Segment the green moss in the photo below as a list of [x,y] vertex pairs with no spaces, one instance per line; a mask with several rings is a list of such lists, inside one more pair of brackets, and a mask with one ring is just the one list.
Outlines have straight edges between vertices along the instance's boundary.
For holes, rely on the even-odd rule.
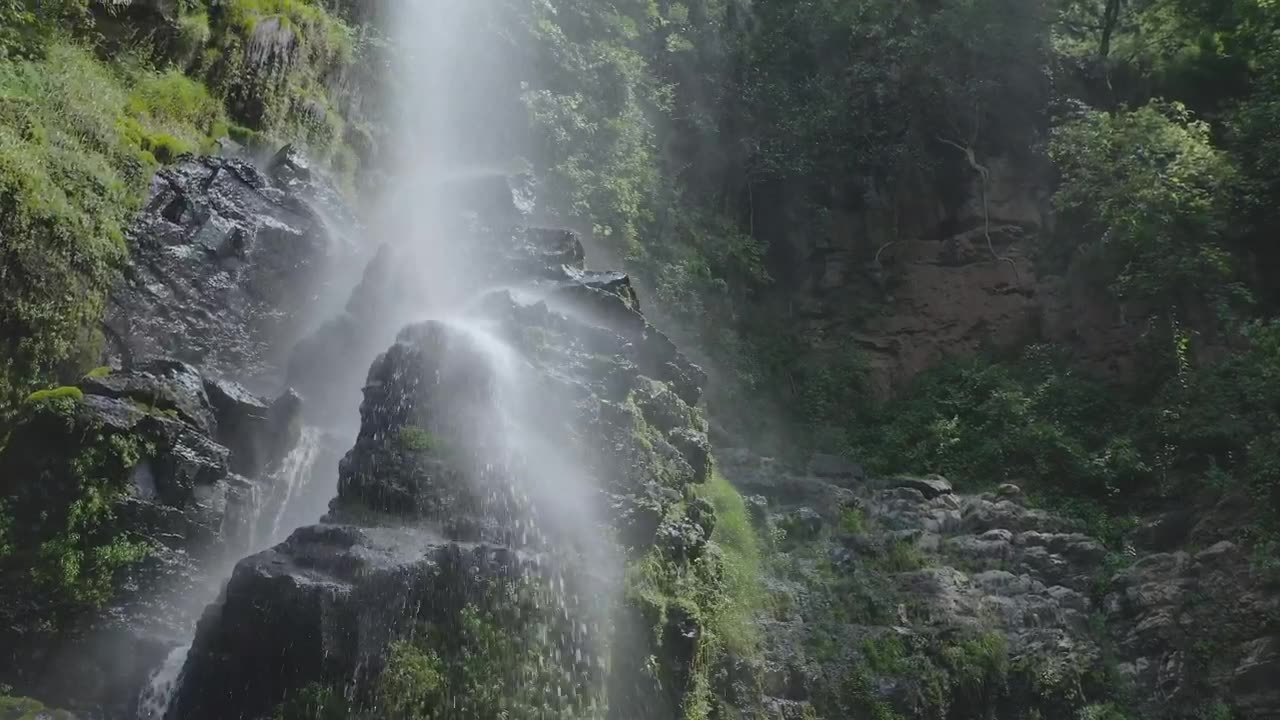
[[107,377],[114,371],[110,366],[100,366],[90,370],[83,376],[87,379],[99,379]]
[[83,393],[78,387],[70,386],[38,391],[33,393],[27,398],[27,402],[31,404],[38,404],[52,401],[69,400],[77,403],[83,400]]
[[443,442],[435,435],[421,428],[413,426],[403,426],[397,432],[396,439],[400,448],[406,452],[418,454],[425,454],[439,452],[443,449]]
[[753,657],[759,653],[759,627],[756,616],[764,608],[766,601],[762,580],[762,559],[761,542],[752,524],[744,499],[718,470],[714,470],[705,490],[716,512],[716,521],[711,540],[721,551],[721,556],[724,597],[711,615],[709,629],[730,653],[743,657]]
[[[306,148],[316,160],[328,160],[341,177],[352,177],[357,163],[342,141],[346,122],[329,96],[330,79],[355,60],[355,46],[351,29],[317,3],[304,0],[232,0],[219,6],[209,18],[216,46],[206,49],[201,66],[207,81],[225,97],[231,114],[236,123],[273,138],[286,138]],[[279,66],[258,67],[249,50],[263,21],[278,22],[283,31],[293,35],[292,61]]]
[[26,698],[18,698],[0,695],[0,720],[72,720],[73,716],[69,712],[47,708],[42,704],[34,700]]

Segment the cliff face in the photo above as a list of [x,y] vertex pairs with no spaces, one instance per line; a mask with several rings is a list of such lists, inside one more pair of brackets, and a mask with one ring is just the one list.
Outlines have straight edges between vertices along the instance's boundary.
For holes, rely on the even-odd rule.
[[[843,347],[860,355],[868,373],[868,389],[881,400],[907,387],[916,376],[948,359],[983,352],[1012,352],[1032,343],[1051,343],[1068,349],[1082,365],[1102,378],[1132,379],[1143,313],[1125,309],[1080,274],[1048,268],[1033,260],[1045,237],[1055,230],[1050,200],[1053,189],[1052,170],[1042,161],[996,156],[984,162],[985,178],[974,172],[944,192],[926,186],[907,197],[883,200],[892,208],[834,211],[812,231],[771,238],[777,274],[790,316],[822,350]],[[783,206],[778,212],[798,218],[805,210]]]

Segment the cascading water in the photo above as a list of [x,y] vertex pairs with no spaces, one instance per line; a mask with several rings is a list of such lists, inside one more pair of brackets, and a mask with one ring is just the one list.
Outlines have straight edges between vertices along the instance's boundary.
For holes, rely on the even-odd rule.
[[[270,524],[266,527],[260,518],[255,524],[255,531],[260,532],[256,526],[263,525],[266,531],[263,543],[255,537],[249,548],[256,551],[282,541],[293,528],[284,520],[296,514],[297,505],[302,504],[312,482],[317,478],[316,463],[322,450],[323,432],[319,428],[307,427],[303,431],[296,446],[286,457],[279,468],[271,477],[272,497],[262,505],[264,509],[275,509],[270,515]],[[315,520],[315,518],[301,518],[295,525]],[[326,488],[325,496],[332,494],[332,488]]]
[[163,665],[157,669],[141,692],[138,701],[138,719],[143,720],[155,720],[165,717],[181,679],[181,673],[191,646],[187,644],[174,648],[167,657]]

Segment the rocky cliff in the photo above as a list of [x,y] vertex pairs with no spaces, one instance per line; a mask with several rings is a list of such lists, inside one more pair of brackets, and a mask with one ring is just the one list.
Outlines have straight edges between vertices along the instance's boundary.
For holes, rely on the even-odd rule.
[[[769,577],[765,656],[759,669],[765,706],[778,716],[950,718],[1110,718],[1135,710],[1153,718],[1274,718],[1280,711],[1273,688],[1260,679],[1280,672],[1275,647],[1278,614],[1274,588],[1241,549],[1217,530],[1231,503],[1192,523],[1187,513],[1155,520],[1139,533],[1140,543],[1117,553],[1085,534],[1065,518],[1031,507],[1019,487],[1008,484],[989,494],[961,495],[939,476],[867,479],[857,466],[823,461],[804,471],[741,451],[725,450],[719,459],[724,472],[750,494],[758,526],[772,537],[776,558]],[[1193,552],[1166,550],[1194,535]]]
[[[248,162],[227,158],[186,158],[155,176],[150,199],[129,232],[133,260],[111,293],[105,327],[110,338],[105,365],[71,386],[33,394],[16,415],[0,458],[0,504],[12,520],[0,535],[0,574],[3,580],[0,683],[64,707],[115,717],[132,716],[148,677],[174,649],[188,641],[193,624],[235,561],[269,542],[297,485],[311,480],[293,453],[302,435],[302,399],[280,388],[277,358],[304,329],[316,295],[331,279],[329,263],[352,252],[329,227],[350,218],[337,213],[332,190],[307,178],[301,158],[286,150],[261,170]],[[264,399],[235,381],[244,380],[279,397]]]

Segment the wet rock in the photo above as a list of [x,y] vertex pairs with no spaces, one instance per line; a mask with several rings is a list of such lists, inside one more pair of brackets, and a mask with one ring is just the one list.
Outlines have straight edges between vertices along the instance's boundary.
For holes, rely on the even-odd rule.
[[269,404],[237,384],[225,381],[208,379],[204,384],[210,402],[218,416],[217,440],[232,451],[232,471],[244,475],[258,475],[284,456],[298,442],[301,432],[302,399],[290,390]]
[[[314,682],[354,683],[358,699],[373,686],[385,662],[385,648],[415,626],[452,627],[465,606],[486,602],[489,593],[524,576],[542,577],[526,560],[502,548],[459,546],[427,531],[404,528],[360,528],[345,526],[320,526],[298,530],[285,544],[241,562],[220,601],[206,612],[184,672],[186,679],[172,709],[174,718],[234,720],[269,716],[290,691]],[[591,617],[591,610],[574,605],[573,597],[589,598],[589,594],[568,592],[565,609],[573,618]],[[568,670],[578,672],[570,655]]]
[[775,521],[776,525],[784,530],[788,539],[800,541],[813,540],[819,536],[824,526],[824,521],[821,515],[811,508],[806,507],[797,509],[779,517]]
[[297,191],[283,189],[251,165],[231,158],[187,158],[155,175],[148,200],[128,235],[132,257],[123,278],[111,292],[105,321],[114,364],[132,365],[153,357],[171,357],[200,366],[206,372],[219,377],[267,378],[276,373],[284,357],[280,351],[295,342],[328,279],[329,263],[352,252],[332,234],[321,217]]

